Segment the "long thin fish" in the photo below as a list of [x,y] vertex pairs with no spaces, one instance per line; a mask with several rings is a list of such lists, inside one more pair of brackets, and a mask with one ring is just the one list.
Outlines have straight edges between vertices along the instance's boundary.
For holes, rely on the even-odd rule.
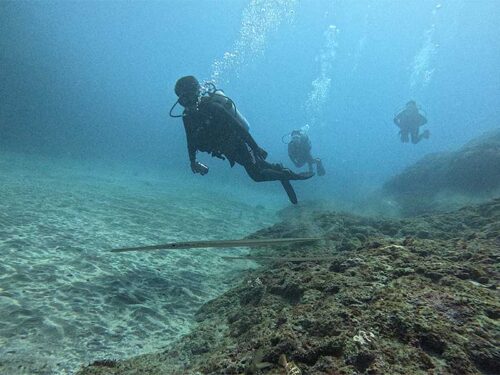
[[153,250],[171,250],[180,249],[203,248],[223,248],[246,247],[255,247],[276,245],[298,243],[311,243],[322,239],[320,238],[278,238],[276,239],[250,239],[228,240],[199,241],[181,242],[176,242],[157,245],[114,249],[110,252],[148,251]]
[[278,257],[256,256],[223,256],[222,259],[229,260],[266,260],[278,262],[306,262],[331,261],[339,258],[333,256],[311,257]]

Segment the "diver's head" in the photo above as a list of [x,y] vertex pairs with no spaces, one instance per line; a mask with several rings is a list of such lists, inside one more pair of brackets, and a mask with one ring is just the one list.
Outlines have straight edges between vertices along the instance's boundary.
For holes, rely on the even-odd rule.
[[292,140],[297,139],[301,137],[302,133],[300,130],[293,130],[290,134],[290,135],[292,139]]
[[416,110],[417,106],[417,105],[415,101],[413,100],[411,100],[407,102],[406,105],[407,108],[415,108]]
[[194,106],[197,102],[200,94],[201,87],[197,79],[193,76],[184,76],[177,81],[175,85],[175,93],[179,98],[178,102],[184,107]]

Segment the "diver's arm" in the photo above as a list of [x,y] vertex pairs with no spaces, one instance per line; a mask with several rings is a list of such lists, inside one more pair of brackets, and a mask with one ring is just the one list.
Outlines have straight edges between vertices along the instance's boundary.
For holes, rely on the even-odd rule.
[[190,117],[185,116],[184,118],[183,116],[183,120],[186,136],[187,146],[188,150],[188,154],[190,162],[192,163],[196,161],[196,148],[193,141],[192,122],[189,118]]
[[196,161],[196,155],[197,149],[195,145],[193,140],[192,123],[189,117],[185,116],[183,119],[186,136],[188,152],[190,162],[190,166],[193,173],[199,173],[202,175],[208,173],[208,167]]
[[189,159],[191,164],[196,162],[196,149],[192,144],[192,142],[188,139],[187,143]]

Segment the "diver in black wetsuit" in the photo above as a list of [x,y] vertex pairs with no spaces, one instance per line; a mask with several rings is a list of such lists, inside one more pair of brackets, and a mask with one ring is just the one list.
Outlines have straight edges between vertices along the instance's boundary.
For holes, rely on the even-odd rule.
[[288,154],[290,159],[298,169],[306,164],[308,165],[309,172],[313,172],[313,164],[316,164],[317,172],[318,175],[321,176],[325,175],[325,170],[322,163],[321,159],[317,158],[313,158],[311,154],[312,145],[310,140],[306,132],[301,129],[299,130],[293,130],[290,134],[291,139],[288,145]]
[[427,123],[426,117],[421,114],[415,101],[411,100],[406,103],[406,107],[396,115],[393,120],[396,125],[400,128],[400,132],[401,142],[408,143],[411,135],[411,142],[415,144],[419,143],[423,139],[427,139],[431,136],[429,130],[425,130],[422,134],[419,134],[419,128]]
[[228,160],[231,166],[237,163],[243,166],[250,177],[256,182],[280,180],[293,204],[297,203],[297,199],[289,180],[303,180],[312,177],[314,173],[303,173],[297,174],[279,164],[272,164],[266,161],[267,152],[259,147],[249,132],[248,124],[236,108],[234,102],[213,86],[203,89],[196,78],[192,76],[187,76],[179,79],[175,86],[175,93],[179,98],[177,102],[184,107],[183,114],[178,116],[172,115],[173,106],[169,114],[174,117],[182,117],[186,133],[188,151],[192,172],[203,175],[209,172],[207,167],[196,160],[196,151],[208,152],[214,157]]

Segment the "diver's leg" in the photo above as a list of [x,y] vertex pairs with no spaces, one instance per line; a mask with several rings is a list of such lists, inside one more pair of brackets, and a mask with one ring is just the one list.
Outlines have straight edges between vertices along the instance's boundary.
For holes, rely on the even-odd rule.
[[304,179],[312,177],[314,174],[296,174],[285,168],[280,164],[271,164],[262,159],[254,159],[248,155],[246,156],[240,155],[238,162],[240,164],[244,167],[248,175],[256,182],[279,180],[285,190],[289,199],[292,204],[297,204],[298,200],[295,192],[290,182],[291,179]]
[[[289,199],[292,204],[297,204],[298,200],[295,192],[289,180],[280,179],[281,175],[278,174],[272,175],[274,170],[270,169],[269,168],[267,172],[263,172],[257,168],[255,164],[245,165],[244,167],[248,174],[254,181],[258,182],[275,180],[279,180],[286,192]],[[276,173],[278,171],[274,171]]]
[[267,180],[261,175],[260,171],[257,168],[256,169],[254,164],[250,164],[246,165],[243,165],[248,175],[253,181],[258,182],[262,182]]
[[421,135],[420,133],[419,135],[420,131],[421,130],[418,128],[412,129],[411,136],[411,141],[413,144],[417,144],[419,142],[423,139],[429,139],[430,135],[429,130],[424,130]]
[[317,172],[318,176],[324,176],[326,172],[323,165],[321,159],[319,158],[317,158],[315,159]]
[[283,179],[283,174],[278,171],[271,169],[272,168],[266,169],[262,169],[257,166],[257,164],[249,164],[243,165],[247,173],[254,181],[259,182],[270,181],[274,181]]
[[272,164],[262,160],[255,163],[247,163],[243,165],[248,174],[254,181],[259,182],[266,181],[289,180],[304,180],[309,178],[313,176],[313,173],[301,173],[297,174],[279,164]]
[[301,168],[303,165],[304,167],[305,161],[301,160],[295,160],[294,162],[293,160],[293,164],[296,166],[294,167]]
[[267,181],[261,174],[259,169],[257,166],[257,162],[258,160],[254,154],[244,145],[240,150],[235,156],[234,161],[244,167],[249,177],[253,180],[257,182]]
[[303,180],[312,177],[315,173],[295,173],[279,164],[271,164],[258,155],[257,155],[246,147],[242,147],[239,152],[235,155],[234,160],[236,162],[244,167],[250,177],[257,182],[283,180]]
[[258,168],[260,168],[261,173],[274,179],[281,180],[304,180],[310,178],[315,174],[312,172],[295,173],[287,168],[285,168],[281,163],[272,164],[265,161],[259,161],[257,164]]
[[422,139],[422,135],[419,135],[419,129],[418,127],[411,130],[411,141],[414,145],[415,144],[419,143]]
[[313,173],[314,172],[313,169],[313,162],[315,161],[308,161],[308,167],[309,173]]
[[[416,133],[418,134],[415,138],[414,137],[412,134],[412,142],[415,144],[419,142],[423,139],[429,139],[430,135],[430,134],[429,130],[426,130],[421,133],[423,134],[419,134],[419,130],[417,128]],[[416,141],[413,140],[416,139]]]
[[401,141],[401,142],[406,143],[410,142],[409,141],[409,134],[408,130],[405,129],[400,131]]
[[305,158],[305,161],[308,165],[308,170],[311,174],[312,173],[314,172],[313,167],[314,162],[315,164],[315,160],[312,156],[310,152],[307,152],[307,154]]

